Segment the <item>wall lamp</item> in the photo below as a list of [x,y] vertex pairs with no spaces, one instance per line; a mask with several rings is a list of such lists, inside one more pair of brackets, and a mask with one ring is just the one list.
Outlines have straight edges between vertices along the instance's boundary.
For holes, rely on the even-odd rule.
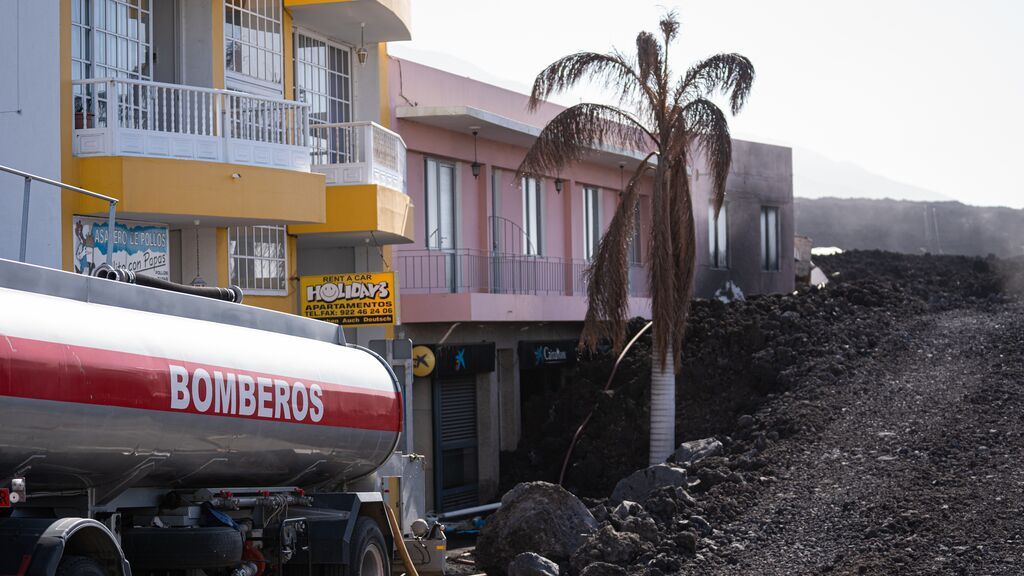
[[558,177],[554,180],[554,184],[556,192],[559,193],[562,191],[563,187],[563,180],[559,177]]
[[477,147],[478,127],[471,127],[474,140],[474,160],[471,166],[472,173],[475,179],[479,176],[481,169],[481,165],[477,159]]
[[359,47],[356,51],[357,60],[360,65],[364,65],[366,61],[368,56],[368,52],[365,46],[365,23],[361,23],[361,43]]

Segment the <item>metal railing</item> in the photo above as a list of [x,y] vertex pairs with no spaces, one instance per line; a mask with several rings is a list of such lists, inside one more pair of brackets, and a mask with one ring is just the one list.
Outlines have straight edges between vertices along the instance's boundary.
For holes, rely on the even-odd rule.
[[[590,263],[586,260],[457,249],[459,250],[403,250],[396,255],[395,266],[401,292],[413,294],[436,293],[480,293],[586,297],[587,283],[585,272]],[[631,265],[629,294],[634,297],[648,297],[645,267]]]
[[[108,231],[115,230],[115,218],[116,206],[119,200],[105,195],[12,168],[0,164],[0,171],[16,175],[24,179],[21,231],[19,254],[19,262],[26,262],[31,188],[32,182],[36,181],[95,198],[108,202]],[[106,264],[112,265],[114,233],[110,232],[107,236],[107,245]]]
[[[360,122],[311,124],[310,129],[311,161],[315,168],[328,174],[329,183],[342,184],[364,183],[385,185],[405,191],[406,168],[406,145],[398,134],[373,122]],[[346,165],[346,175],[335,175],[324,168],[336,165]],[[357,180],[346,181],[346,177]]]
[[73,79],[72,88],[75,116],[74,130],[117,129],[159,132],[200,137],[228,138],[262,143],[304,147],[309,147],[309,106],[301,102],[249,94],[235,91],[121,78]]

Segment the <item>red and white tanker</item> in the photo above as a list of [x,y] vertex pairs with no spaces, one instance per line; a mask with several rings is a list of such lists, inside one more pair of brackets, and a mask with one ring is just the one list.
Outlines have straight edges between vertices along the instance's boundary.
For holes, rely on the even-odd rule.
[[371,351],[346,344],[336,326],[240,305],[97,278],[86,277],[0,260],[0,503],[0,574],[53,574],[87,576],[194,570],[237,576],[279,574],[294,563],[318,572],[344,567],[352,574],[382,574],[389,571],[394,537],[385,507],[378,493],[333,492],[379,468],[394,452],[403,424],[401,388],[388,364]]

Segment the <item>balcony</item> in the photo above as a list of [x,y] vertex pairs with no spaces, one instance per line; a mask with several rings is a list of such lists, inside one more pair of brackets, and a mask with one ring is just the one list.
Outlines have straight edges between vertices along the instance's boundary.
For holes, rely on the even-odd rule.
[[351,122],[347,123],[315,124],[310,127],[312,151],[311,156],[314,171],[325,174],[327,186],[365,185],[369,184],[383,186],[406,194],[406,147],[400,135],[372,122]]
[[[582,321],[586,312],[586,260],[467,250],[407,250],[397,253],[394,265],[401,295],[403,322],[412,323],[470,321],[488,322],[493,321]],[[630,315],[649,316],[649,299],[643,267],[635,266],[630,269]]]
[[[420,250],[416,251],[403,251],[398,254],[395,269],[398,273],[400,290],[405,294],[472,293],[553,296],[585,296],[587,288],[585,272],[590,263],[585,260],[515,254],[492,253],[470,250]],[[630,296],[637,297],[648,297],[643,266],[630,266]]]
[[225,90],[127,79],[80,79],[72,81],[75,107],[73,138],[73,153],[80,157],[105,156],[138,156],[208,161],[286,169],[308,172],[311,164],[308,106],[304,103]]
[[[355,43],[361,39],[370,44],[381,42],[403,41],[411,39],[411,11],[410,0],[284,0],[284,5],[291,13],[295,24],[313,30]],[[365,29],[360,28],[365,22]]]

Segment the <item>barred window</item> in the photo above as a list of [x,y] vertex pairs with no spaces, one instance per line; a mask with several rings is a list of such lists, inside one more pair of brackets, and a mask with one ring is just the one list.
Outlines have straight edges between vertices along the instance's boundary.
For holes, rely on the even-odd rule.
[[225,40],[225,69],[227,74],[248,82],[255,80],[257,84],[270,85],[278,85],[279,92],[283,74],[282,13],[281,0],[226,0],[224,36]]
[[229,273],[230,283],[237,285],[247,293],[254,294],[283,295],[287,294],[287,245],[286,228],[282,226],[264,226],[242,226],[229,228],[228,248],[229,252]]
[[151,50],[151,16],[149,8],[149,0],[100,0],[93,3],[95,22],[95,51],[93,64],[95,67],[93,77],[98,78],[108,77],[152,80],[152,73],[150,64]]
[[314,142],[314,164],[330,164],[355,162],[353,136],[348,129],[330,128],[315,128],[319,125],[352,122],[351,54],[348,49],[311,35],[298,32],[295,36],[295,98],[310,105],[310,120]]
[[[138,80],[152,80],[152,17],[149,0],[71,0],[71,74],[73,80],[97,78],[124,78]],[[72,88],[76,128],[92,128],[106,126],[108,97],[106,84],[75,84]],[[136,117],[144,112],[143,106],[130,104],[123,94],[117,94],[122,99],[121,120]]]

